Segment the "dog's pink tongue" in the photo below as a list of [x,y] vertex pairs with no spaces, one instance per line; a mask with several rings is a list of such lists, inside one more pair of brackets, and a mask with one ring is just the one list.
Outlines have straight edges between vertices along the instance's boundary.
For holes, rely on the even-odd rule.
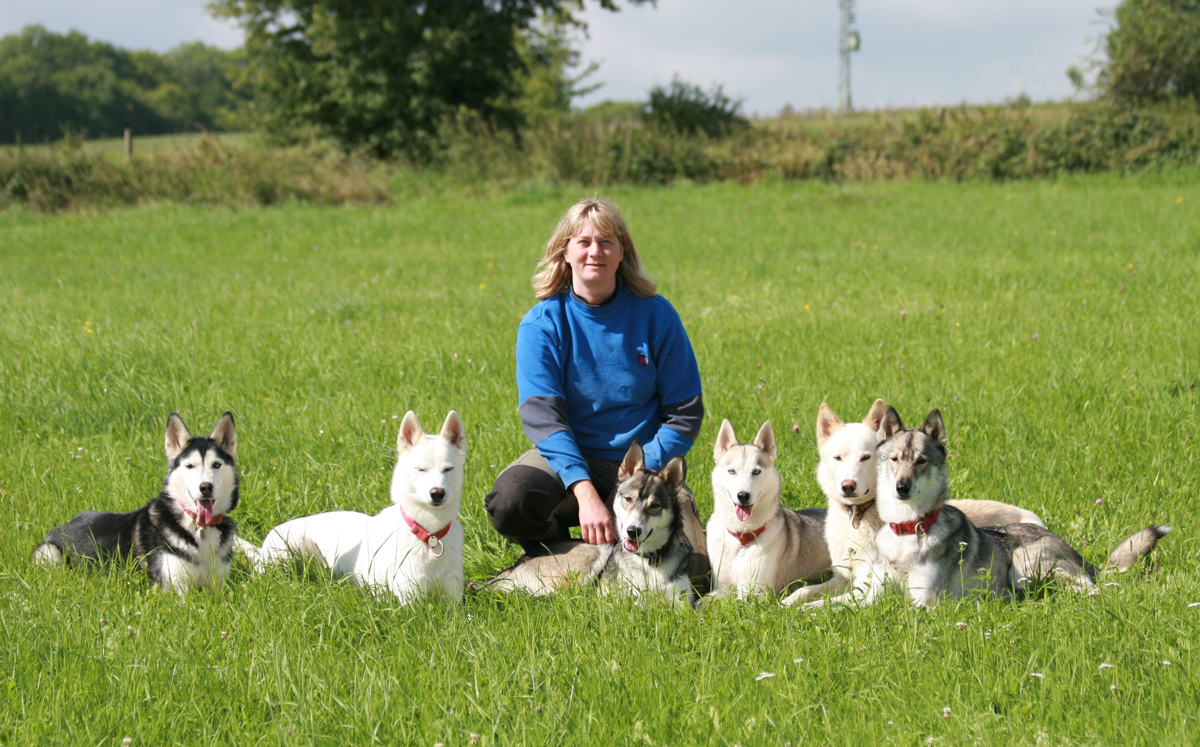
[[740,521],[748,521],[751,514],[752,508],[739,505],[735,505],[735,514]]
[[212,507],[213,509],[213,500],[205,500],[203,499],[198,502],[197,509],[197,523],[203,525],[211,525],[213,518]]
[[639,544],[632,540],[626,539],[624,543],[625,548],[630,552],[636,553],[639,548]]

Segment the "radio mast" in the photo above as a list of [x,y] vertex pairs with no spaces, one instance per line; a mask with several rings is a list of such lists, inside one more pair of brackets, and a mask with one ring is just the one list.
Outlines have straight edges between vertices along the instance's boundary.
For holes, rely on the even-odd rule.
[[839,113],[848,113],[853,111],[851,95],[850,66],[850,54],[860,49],[860,37],[858,31],[853,28],[855,22],[854,5],[854,0],[838,0],[841,18],[839,40],[839,76],[837,109]]

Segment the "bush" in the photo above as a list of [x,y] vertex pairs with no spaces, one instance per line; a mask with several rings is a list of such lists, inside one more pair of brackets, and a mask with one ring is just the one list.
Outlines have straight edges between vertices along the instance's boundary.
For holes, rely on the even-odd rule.
[[748,123],[739,113],[741,102],[730,100],[719,85],[708,94],[698,87],[675,78],[668,89],[657,85],[651,90],[644,118],[647,122],[683,135],[694,135],[702,133],[711,138],[719,138],[746,127]]
[[121,206],[151,200],[228,205],[238,207],[269,205],[291,199],[317,203],[384,202],[390,198],[384,182],[373,173],[377,166],[330,149],[317,147],[277,149],[226,146],[216,137],[206,137],[189,146],[173,150],[152,151],[129,162],[102,154],[85,152],[78,143],[69,140],[47,148],[20,148],[0,151],[0,208],[21,203],[41,212],[84,206]]

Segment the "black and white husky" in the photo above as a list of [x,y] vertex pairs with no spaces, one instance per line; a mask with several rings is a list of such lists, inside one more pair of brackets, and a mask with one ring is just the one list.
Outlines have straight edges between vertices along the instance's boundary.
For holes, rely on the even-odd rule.
[[142,565],[152,583],[182,592],[189,584],[218,589],[230,570],[236,525],[226,517],[238,504],[238,476],[235,463],[236,433],[232,412],[225,411],[209,437],[193,437],[179,414],[172,411],[167,422],[164,444],[169,468],[160,494],[141,509],[127,513],[84,511],[67,523],[54,527],[32,553],[34,562],[48,566],[63,564],[110,562],[117,558],[132,558]]
[[524,558],[484,584],[484,588],[502,591],[522,590],[535,595],[552,594],[570,585],[598,583],[602,593],[628,593],[638,596],[662,596],[674,602],[695,605],[697,599],[690,577],[693,547],[685,534],[682,500],[693,499],[685,483],[686,463],[683,457],[673,458],[658,472],[646,469],[642,445],[634,441],[618,469],[618,483],[612,503],[617,542],[606,546],[589,545],[580,540],[561,540],[547,544],[548,554]]
[[685,601],[693,607],[697,601],[690,577],[692,546],[684,533],[681,495],[690,490],[685,486],[686,462],[682,456],[674,457],[658,473],[646,468],[642,446],[634,440],[619,468],[617,489],[612,503],[617,540],[601,575],[602,588],[614,588],[639,595],[662,595],[675,602]]
[[[888,576],[900,581],[914,605],[932,607],[941,596],[960,597],[973,591],[992,598],[1019,595],[1031,584],[1054,576],[1061,577],[1083,592],[1093,590],[1097,570],[1064,540],[1040,526],[1026,522],[996,527],[975,527],[962,511],[948,503],[949,483],[946,459],[947,434],[939,410],[932,410],[920,429],[905,429],[895,409],[888,407],[879,427],[877,510],[882,523],[874,539],[881,558],[887,563]],[[1110,557],[1109,567],[1123,571],[1153,549],[1158,539],[1172,529],[1162,526],[1151,526],[1124,540]]]

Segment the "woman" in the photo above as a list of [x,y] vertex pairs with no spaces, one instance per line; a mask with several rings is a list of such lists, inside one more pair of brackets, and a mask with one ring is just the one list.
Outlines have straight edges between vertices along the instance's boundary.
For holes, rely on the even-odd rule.
[[[611,511],[606,503],[614,493],[619,464],[633,440],[643,443],[647,468],[658,470],[674,456],[686,454],[698,436],[703,416],[700,380],[695,356],[678,315],[644,272],[628,230],[616,204],[588,198],[568,209],[547,243],[533,283],[538,302],[526,315],[518,328],[516,369],[522,426],[533,447],[501,472],[484,504],[495,529],[531,554],[542,552],[543,542],[569,537],[570,526],[580,526],[584,542],[606,545],[616,540]],[[692,501],[684,508],[685,532],[694,547],[693,578],[704,576],[708,571],[702,529]]]

